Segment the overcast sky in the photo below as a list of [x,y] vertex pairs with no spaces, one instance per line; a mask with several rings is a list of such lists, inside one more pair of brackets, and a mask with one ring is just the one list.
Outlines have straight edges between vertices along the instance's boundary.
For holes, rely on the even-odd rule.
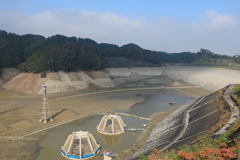
[[38,34],[47,37],[58,34],[64,35],[69,37],[73,36],[92,39],[99,43],[107,43],[116,44],[120,46],[130,43],[134,43],[145,49],[160,51],[173,52],[183,52],[185,51],[196,52],[203,48],[208,49],[213,52],[218,54],[233,55],[240,55],[240,0],[0,0],[0,30],[3,30],[21,35],[26,34]]

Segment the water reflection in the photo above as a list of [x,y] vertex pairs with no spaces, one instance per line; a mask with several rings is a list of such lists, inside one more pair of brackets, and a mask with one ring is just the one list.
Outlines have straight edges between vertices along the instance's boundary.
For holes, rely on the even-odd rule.
[[[140,133],[139,132],[134,134],[128,132],[118,135],[112,137],[108,135],[101,135],[96,131],[96,127],[99,123],[101,119],[104,116],[100,115],[95,115],[97,116],[92,116],[87,119],[83,121],[80,119],[65,125],[59,126],[50,130],[46,131],[45,132],[44,139],[38,143],[41,148],[40,153],[36,160],[67,160],[61,154],[61,146],[63,146],[69,134],[80,130],[84,131],[88,131],[93,134],[93,135],[96,140],[101,146],[101,152],[104,150],[110,150],[114,153],[119,153],[126,149],[127,148],[131,147],[134,142],[135,142],[137,138]],[[127,126],[133,126],[138,128],[142,127],[142,124],[149,122],[147,121],[125,116],[121,116],[124,122]],[[90,160],[102,160],[103,158],[102,156],[98,155]],[[47,148],[46,142],[48,142],[48,146]],[[50,155],[48,156],[45,155]]]
[[[63,146],[69,134],[73,132],[80,131],[78,130],[88,131],[93,134],[93,135],[96,140],[100,144],[102,148],[101,152],[104,150],[110,150],[114,153],[119,153],[131,147],[135,142],[140,132],[132,133],[128,132],[118,135],[114,136],[102,135],[96,131],[96,127],[99,123],[103,116],[97,115],[98,116],[93,116],[77,120],[57,127],[49,130],[45,132],[45,138],[38,143],[41,148],[40,153],[36,160],[66,160],[61,154],[61,146]],[[174,106],[168,105],[169,101],[175,101],[176,105],[175,106],[184,104],[189,102],[194,99],[190,97],[174,96],[151,95],[147,96],[144,102],[132,106],[130,110],[124,112],[135,115],[139,116],[148,117],[152,114],[158,112],[165,111],[169,109]],[[147,124],[148,121],[125,116],[121,116],[124,123],[129,127],[142,128],[143,124]],[[101,160],[104,158],[99,155],[90,160]]]
[[47,129],[45,138],[44,142],[45,150],[45,157],[46,159],[50,158],[49,147],[49,132]]
[[124,135],[124,133],[119,135],[106,135],[99,133],[98,132],[99,137],[100,137],[102,142],[103,142],[107,145],[115,145],[119,144],[122,139]]
[[[173,107],[180,105],[182,105],[191,101],[195,99],[191,97],[176,96],[166,95],[149,95],[151,96],[147,96],[145,100],[141,103],[136,104],[132,106],[129,110],[118,110],[121,112],[137,115],[137,116],[148,117],[155,113],[164,111],[168,110]],[[170,100],[175,102],[175,105],[169,105]]]

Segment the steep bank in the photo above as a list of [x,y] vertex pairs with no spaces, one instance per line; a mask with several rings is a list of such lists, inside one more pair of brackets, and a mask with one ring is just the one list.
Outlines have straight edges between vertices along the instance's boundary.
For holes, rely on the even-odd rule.
[[[52,93],[59,92],[74,90],[81,90],[90,88],[94,86],[96,87],[109,88],[118,86],[123,84],[127,82],[133,82],[147,79],[162,75],[162,70],[158,68],[130,68],[132,69],[124,68],[118,69],[108,69],[100,71],[89,71],[67,72],[63,72],[63,71],[47,73],[47,75],[45,78],[41,78],[41,74],[27,73],[21,73],[2,86],[2,88],[19,92],[30,94],[42,94],[42,89],[41,84],[48,84],[48,93]],[[156,80],[153,82],[149,82],[156,84],[160,80]]]
[[194,101],[182,106],[177,110],[169,116],[162,121],[155,125],[153,130],[144,146],[137,150],[133,155],[128,157],[127,159],[133,159],[137,158],[138,154],[142,153],[148,155],[152,153],[152,149],[155,148],[160,152],[166,150],[177,149],[181,146],[185,144],[189,144],[196,139],[201,136],[209,132],[214,133],[223,126],[228,120],[231,114],[226,114],[226,112],[230,112],[231,108],[228,103],[223,97],[225,88],[219,92],[215,92],[209,95],[200,97]]
[[178,80],[182,80],[195,85],[212,92],[216,91],[230,84],[239,84],[240,82],[240,71],[233,70],[227,69],[210,67],[180,66],[170,66],[166,67],[162,67],[164,71],[164,73],[172,79]]
[[48,84],[48,92],[51,93],[61,92],[74,90],[78,90],[91,89],[95,87],[97,91],[101,88],[111,88],[115,87],[122,88],[136,87],[153,86],[160,86],[164,85],[175,86],[184,85],[184,82],[186,82],[200,87],[211,92],[218,90],[230,84],[236,84],[240,83],[240,71],[219,68],[209,67],[178,66],[163,66],[165,67],[131,68],[107,68],[103,70],[99,71],[89,71],[67,72],[60,71],[58,72],[47,73],[47,77],[41,78],[40,74],[26,73],[21,73],[2,86],[2,88],[9,90],[13,90],[19,92],[30,94],[42,94],[41,84]]

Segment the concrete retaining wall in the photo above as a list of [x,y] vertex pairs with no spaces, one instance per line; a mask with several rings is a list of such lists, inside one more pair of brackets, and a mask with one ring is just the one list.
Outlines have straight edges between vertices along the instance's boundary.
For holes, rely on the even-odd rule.
[[125,76],[131,76],[131,74],[138,74],[144,76],[158,76],[162,74],[163,70],[159,67],[146,68],[142,68],[138,67],[140,68],[108,68],[104,70],[109,74],[109,75],[114,77],[118,76],[122,77],[121,76],[127,77]]
[[226,100],[231,108],[231,116],[227,124],[225,125],[218,131],[214,134],[214,137],[218,137],[225,133],[226,132],[237,122],[239,115],[239,110],[238,106],[236,106],[235,102],[231,99],[230,95],[232,91],[232,89],[236,86],[232,84],[233,85],[229,85],[229,86],[225,92],[224,95],[225,100]]
[[205,67],[185,66],[168,66],[166,67],[162,67],[165,72],[165,74],[169,76],[170,78],[179,80],[183,80],[187,82],[198,86],[209,91],[213,92],[225,87],[226,86],[230,84],[239,84],[240,82],[240,71],[233,70],[220,68],[209,67]]

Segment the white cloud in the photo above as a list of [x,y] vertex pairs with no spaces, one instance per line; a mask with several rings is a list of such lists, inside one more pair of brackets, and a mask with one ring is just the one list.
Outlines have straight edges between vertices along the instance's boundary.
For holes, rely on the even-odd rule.
[[233,16],[225,14],[221,15],[215,11],[211,10],[211,11],[206,12],[206,16],[208,19],[209,20],[209,24],[210,28],[215,29],[222,29],[233,26],[237,23],[237,21]]
[[85,38],[90,38],[100,43],[111,43],[121,45],[129,43],[135,43],[142,47],[147,49],[171,52],[176,52],[189,51],[196,52],[201,48],[206,48],[216,53],[233,55],[236,54],[240,54],[240,46],[236,43],[240,41],[240,32],[237,19],[229,15],[224,14],[222,15],[214,11],[209,11],[202,15],[205,20],[202,24],[194,22],[190,23],[177,20],[173,18],[165,17],[160,17],[155,24],[146,23],[140,20],[123,17],[111,12],[106,13],[102,13],[90,11],[82,11],[78,12],[74,10],[63,10],[55,12],[51,11],[46,11],[33,15],[28,15],[18,12],[0,12],[0,29],[19,34],[28,34],[26,33],[39,34],[47,37],[57,34],[61,34],[67,36],[73,36]]
[[41,34],[45,36],[50,36],[56,34],[62,34],[68,36],[89,37],[101,41],[101,39],[106,39],[111,36],[116,36],[115,39],[118,39],[118,35],[119,36],[128,35],[129,33],[129,36],[134,33],[140,33],[147,29],[148,25],[141,22],[137,20],[127,19],[129,18],[119,16],[114,13],[102,13],[86,11],[77,12],[70,10],[66,10],[62,11],[54,12],[46,11],[42,12],[35,15],[25,16],[27,15],[22,15],[20,19],[18,14],[14,16],[18,18],[13,18],[10,23],[14,23],[15,27],[19,29],[25,29],[25,33],[30,32]]

